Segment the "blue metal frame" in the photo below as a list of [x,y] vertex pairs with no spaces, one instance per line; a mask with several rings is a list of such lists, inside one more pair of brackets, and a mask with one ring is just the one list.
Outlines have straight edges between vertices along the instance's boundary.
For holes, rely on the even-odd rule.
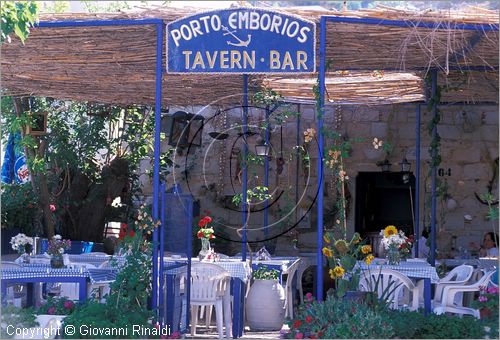
[[[329,22],[358,24],[379,25],[402,27],[413,27],[435,29],[448,29],[451,27],[444,23],[419,22],[396,20],[392,20],[369,18],[359,18],[328,16],[322,16],[320,20],[319,77],[319,113],[317,122],[318,136],[318,190],[319,192],[317,204],[318,217],[317,224],[317,275],[316,292],[318,301],[323,299],[323,274],[322,269],[323,261],[321,249],[323,233],[323,227],[322,223],[323,215],[323,164],[322,160],[323,152],[323,136],[322,132],[324,105],[325,79],[326,73],[325,65],[326,49],[326,23]],[[420,106],[417,109],[417,139],[416,160],[417,164],[416,183],[416,218],[415,225],[418,232],[419,221],[419,217],[420,153]],[[432,170],[432,206],[431,229],[431,265],[435,265],[435,254],[436,242],[435,238],[436,198],[436,191],[435,184],[436,170],[434,166]],[[471,24],[453,24],[452,29],[471,30],[483,32],[499,30],[499,25]],[[498,67],[466,67],[454,66],[449,68],[451,70],[455,69],[460,70],[466,69],[491,70],[498,70]],[[433,78],[433,94],[435,93],[437,84],[437,70],[432,70]],[[433,108],[433,113],[436,114],[436,104]],[[474,40],[469,43],[472,45],[478,42]],[[386,68],[385,70],[398,70],[396,69]],[[437,132],[434,128],[433,135]],[[350,70],[356,70],[356,68],[350,68]],[[361,68],[357,70],[365,70]]]
[[[265,135],[265,143],[270,147],[269,137],[270,137],[269,125],[269,121],[270,111],[269,104],[266,107],[266,113],[265,122],[266,126]],[[264,221],[264,233],[266,240],[269,234],[268,221],[268,207],[269,201],[267,198],[264,203],[265,204],[264,215],[263,217]],[[264,160],[264,186],[269,189],[269,156],[266,156]]]
[[247,229],[247,211],[248,207],[247,200],[247,164],[248,146],[246,136],[247,138],[248,126],[248,75],[244,73],[243,77],[243,110],[242,125],[244,139],[243,154],[242,184],[242,251],[241,249],[242,257],[242,261],[246,261],[246,257]]
[[415,231],[415,256],[418,257],[419,251],[420,227],[419,223],[420,219],[419,209],[420,207],[419,201],[420,193],[420,133],[421,113],[421,109],[420,104],[417,104],[416,109],[416,128],[415,126],[416,140],[415,152],[416,160],[416,168],[415,197],[415,219],[414,223]]
[[[435,266],[436,237],[436,211],[437,207],[436,186],[436,182],[437,170],[436,166],[432,165],[431,170],[431,184],[432,188],[431,193],[431,225],[430,236],[431,240],[430,245],[430,259],[429,261],[432,266]],[[431,98],[434,98],[437,92],[437,69],[432,69],[430,75],[431,73]],[[435,119],[437,114],[437,107],[438,103],[435,101],[433,101],[432,110],[433,119]],[[434,139],[437,134],[437,126],[435,125],[432,131],[432,138]],[[434,158],[436,150],[434,150],[434,154],[432,155]]]
[[[450,27],[442,23],[415,22],[396,20],[384,20],[369,18],[357,18],[326,16],[322,16],[320,32],[320,50],[319,91],[320,89],[319,115],[317,123],[318,135],[318,189],[319,193],[317,211],[318,211],[317,260],[318,267],[317,274],[317,292],[318,300],[323,299],[323,274],[321,269],[323,260],[321,250],[323,231],[323,160],[323,135],[322,131],[323,125],[322,113],[324,109],[325,73],[326,21],[361,24],[382,25],[405,27],[414,27],[446,29]],[[156,25],[157,41],[156,51],[155,90],[155,125],[153,191],[153,220],[159,220],[159,208],[158,204],[160,185],[159,175],[160,141],[160,117],[162,98],[162,82],[163,70],[162,65],[164,26],[163,19],[138,19],[136,20],[103,20],[40,22],[34,26],[45,28],[104,26],[119,26]],[[152,308],[156,309],[158,305],[158,276],[159,272],[158,241],[158,229],[153,232],[153,279]],[[243,205],[242,217],[243,223],[242,248],[242,260],[246,261],[246,210],[247,170],[245,165],[243,169],[243,195],[242,199]],[[498,25],[470,24],[455,24],[452,28],[457,29],[483,31],[498,31]],[[243,132],[246,134],[248,110],[248,75],[243,75],[243,101],[244,105],[243,116]],[[431,232],[435,233],[435,172],[433,178],[433,226]],[[432,257],[434,256],[435,244],[435,238],[431,246]],[[244,149],[245,158],[247,153],[247,147],[245,144]],[[434,257],[431,262],[434,263]]]
[[316,293],[318,302],[323,300],[323,257],[322,253],[323,235],[323,125],[324,103],[325,83],[326,63],[325,59],[326,49],[326,20],[322,16],[320,26],[320,55],[319,74],[319,102],[317,122],[318,150],[317,171],[318,190],[317,209],[317,272]]

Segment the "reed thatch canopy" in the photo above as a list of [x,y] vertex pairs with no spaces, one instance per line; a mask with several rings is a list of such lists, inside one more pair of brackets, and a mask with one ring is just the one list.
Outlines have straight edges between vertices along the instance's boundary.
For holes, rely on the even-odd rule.
[[[321,15],[328,15],[406,20],[410,22],[427,21],[447,23],[450,28],[443,30],[422,29],[413,27],[395,27],[380,25],[333,23],[327,25],[327,58],[332,60],[332,70],[360,70],[328,74],[327,85],[330,100],[341,102],[373,104],[423,100],[424,95],[424,75],[429,68],[438,67],[444,76],[440,81],[459,85],[459,90],[446,93],[447,101],[498,101],[498,32],[466,31],[455,28],[455,23],[475,23],[493,25],[498,24],[498,12],[475,8],[460,12],[426,12],[416,13],[384,8],[372,10],[337,12],[297,8],[286,10],[318,22]],[[131,104],[154,104],[156,36],[155,26],[82,27],[68,28],[34,28],[24,46],[17,40],[2,46],[1,71],[3,92],[15,95],[36,95],[67,99],[126,105]],[[167,75],[163,77],[163,104],[192,105],[216,103],[237,103],[241,100],[242,78],[236,75]],[[166,23],[193,13],[193,9],[151,8],[132,12],[95,14],[73,14],[41,15],[41,21],[160,18]],[[312,88],[315,75],[295,77],[251,76],[252,92],[263,86],[271,87],[292,100],[305,100],[313,98]],[[492,69],[487,72],[468,72],[478,67]],[[453,71],[458,65],[465,72]]]

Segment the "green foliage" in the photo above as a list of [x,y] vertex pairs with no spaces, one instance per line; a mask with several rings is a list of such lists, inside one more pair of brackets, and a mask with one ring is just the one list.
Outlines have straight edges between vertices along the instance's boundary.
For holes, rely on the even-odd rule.
[[25,184],[2,184],[1,207],[1,222],[3,228],[20,228],[20,231],[26,234],[31,235],[33,231],[32,228],[32,223],[36,213],[38,202],[30,182]]
[[1,33],[0,42],[8,41],[10,44],[11,40],[10,34],[13,32],[24,43],[30,32],[30,27],[33,27],[34,23],[38,21],[37,16],[38,7],[35,1],[2,1],[0,8],[1,18]]
[[329,339],[342,338],[354,339],[365,338],[371,338],[373,339],[394,337],[396,333],[394,332],[389,319],[385,318],[364,304],[341,299],[336,299],[330,296],[323,302],[313,301],[311,297],[305,304],[301,305],[295,319],[290,321],[289,326],[291,331],[289,338],[304,338],[313,337]]
[[[90,301],[80,306],[69,316],[64,321],[65,325],[73,325],[77,331],[74,335],[64,337],[71,338],[124,338],[125,334],[82,334],[80,326],[85,325],[103,329],[112,329],[123,328],[127,330],[126,338],[141,338],[140,334],[133,334],[132,329],[133,325],[140,325],[145,328],[153,329],[153,325],[148,322],[154,315],[154,311],[149,310],[147,302],[152,293],[152,275],[151,271],[152,265],[152,247],[149,239],[152,231],[157,225],[150,217],[146,206],[142,206],[136,220],[132,223],[135,233],[122,239],[122,246],[126,254],[125,263],[121,266],[115,280],[111,286],[111,292],[106,298],[106,302],[102,304],[95,301]],[[114,265],[119,266],[115,261]]]
[[7,326],[11,325],[15,327],[22,328],[36,327],[38,324],[35,319],[36,319],[34,311],[32,308],[19,308],[12,305],[5,305],[1,307],[0,320],[0,338],[2,339],[13,338],[12,329],[9,329],[7,334]]
[[460,317],[456,316],[430,314],[426,315],[421,312],[399,311],[386,309],[382,314],[384,318],[390,320],[395,333],[399,338],[406,339],[476,339],[483,338],[485,333],[483,325],[481,321],[469,316]]
[[[126,305],[119,305],[101,304],[95,301],[90,301],[85,304],[80,306],[70,315],[65,318],[64,325],[71,325],[75,327],[76,333],[71,335],[64,334],[64,338],[82,339],[97,338],[95,339],[114,338],[118,339],[127,338],[143,338],[138,334],[134,336],[131,328],[135,325],[139,325],[145,328],[153,329],[153,325],[147,322],[152,316],[152,313],[146,309],[137,309],[132,312],[128,310]],[[103,334],[85,334],[90,327],[102,330]],[[127,329],[127,334],[119,333],[116,330],[119,329]],[[111,330],[115,330],[114,335]]]
[[[257,186],[252,189],[247,189],[247,194],[246,203],[249,204],[253,202],[259,202],[263,201],[267,199],[271,199],[272,195],[268,194],[268,188],[264,186]],[[236,206],[240,206],[242,202],[242,198],[243,196],[241,193],[236,195],[232,197],[232,203],[236,205]]]
[[278,270],[270,269],[266,266],[264,265],[262,266],[261,266],[256,270],[252,272],[252,275],[253,279],[258,280],[278,280],[279,274],[280,274]]

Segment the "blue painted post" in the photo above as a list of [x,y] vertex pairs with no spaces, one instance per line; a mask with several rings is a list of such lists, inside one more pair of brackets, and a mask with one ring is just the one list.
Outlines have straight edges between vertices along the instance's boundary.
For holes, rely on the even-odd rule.
[[418,103],[416,107],[416,144],[415,148],[416,164],[416,171],[415,194],[415,219],[414,223],[415,227],[415,240],[416,238],[415,247],[415,257],[418,257],[419,244],[420,232],[419,227],[420,229],[419,221],[420,223],[419,216],[419,211],[420,181],[420,132],[421,110],[420,103]]
[[326,19],[322,16],[320,26],[320,50],[319,54],[320,58],[319,71],[319,104],[317,122],[318,148],[317,178],[318,184],[317,217],[317,273],[316,292],[318,301],[323,301],[323,257],[322,253],[323,233],[323,130],[324,96],[325,88],[326,64],[325,60],[326,50]]
[[[430,260],[430,264],[435,267],[436,235],[436,208],[437,204],[436,189],[436,181],[437,171],[436,167],[432,164],[431,173],[431,187],[432,185],[431,194],[431,242],[430,251],[431,255]],[[437,91],[437,70],[433,69],[431,72],[431,94],[432,98],[435,98]],[[437,112],[437,107],[438,103],[434,101],[432,108],[432,119],[436,118]],[[437,136],[437,128],[435,125],[432,131],[432,135],[433,139]],[[432,156],[435,157],[434,153]]]
[[242,182],[242,221],[243,225],[242,230],[242,261],[246,261],[247,224],[247,168],[246,161],[248,152],[247,137],[248,125],[247,127],[248,111],[248,75],[244,73],[243,78],[243,117],[242,121],[243,129],[244,142],[243,151],[243,157]]
[[[268,208],[269,200],[267,199],[265,200],[264,219],[264,233],[266,240],[268,237],[269,232],[268,223]],[[264,162],[264,186],[268,188],[269,188],[269,155],[265,157]],[[265,141],[266,145],[270,146],[269,139],[269,118],[270,112],[269,105],[267,105],[266,108],[266,115],[265,122],[266,126],[265,135]]]
[[[153,186],[153,220],[156,221],[159,219],[159,209],[158,204],[160,180],[159,181],[160,159],[160,134],[161,114],[162,92],[162,74],[163,38],[163,22],[156,24],[157,41],[156,52],[155,94],[155,123],[154,146],[154,163]],[[153,247],[152,298],[152,308],[157,314],[158,302],[158,228],[155,228],[153,235]]]
[[165,221],[165,209],[163,208],[165,204],[165,199],[166,185],[163,181],[160,187],[161,205],[160,218],[161,222],[159,236],[160,240],[159,241],[160,246],[159,263],[159,316],[160,323],[164,324],[165,317],[164,312],[165,310],[164,301],[165,303],[164,296],[165,279],[164,272],[164,264],[163,260],[164,248],[164,243]]

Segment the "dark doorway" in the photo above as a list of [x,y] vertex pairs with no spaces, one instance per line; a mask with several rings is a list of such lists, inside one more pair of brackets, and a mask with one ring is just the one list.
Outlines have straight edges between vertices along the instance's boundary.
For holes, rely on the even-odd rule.
[[400,172],[360,172],[356,179],[355,222],[355,231],[359,232],[363,237],[377,233],[388,225],[394,225],[399,229],[404,231],[406,235],[414,234],[412,210],[411,203],[415,208],[415,177],[411,174],[404,174]]

